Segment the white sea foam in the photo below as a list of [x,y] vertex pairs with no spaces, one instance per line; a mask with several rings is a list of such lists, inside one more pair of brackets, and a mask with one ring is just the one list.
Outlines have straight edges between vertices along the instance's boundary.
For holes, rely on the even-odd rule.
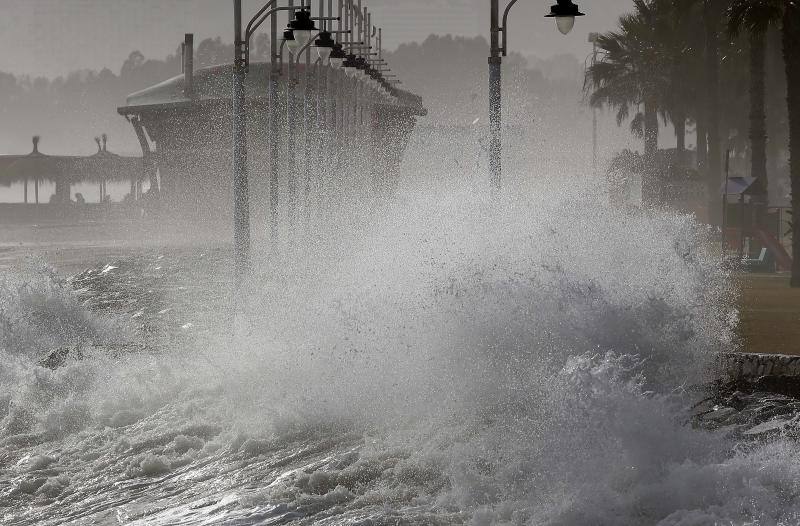
[[[709,233],[689,217],[665,212],[614,209],[590,193],[597,188],[542,179],[536,193],[496,205],[476,197],[445,192],[405,195],[371,222],[342,235],[335,225],[293,248],[260,255],[234,339],[226,326],[189,349],[178,346],[147,353],[109,353],[116,343],[134,337],[124,327],[89,313],[48,270],[40,268],[5,275],[0,377],[0,516],[5,524],[270,524],[295,520],[300,524],[489,524],[616,525],[797,524],[800,505],[800,448],[786,438],[740,448],[723,434],[696,429],[685,423],[693,396],[686,388],[704,379],[717,351],[734,347],[735,313],[727,274],[709,248]],[[53,371],[36,365],[49,349],[65,345],[83,350]]]

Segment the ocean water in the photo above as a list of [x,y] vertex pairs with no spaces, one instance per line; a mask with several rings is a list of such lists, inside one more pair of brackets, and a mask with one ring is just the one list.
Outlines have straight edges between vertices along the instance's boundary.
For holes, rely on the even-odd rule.
[[136,251],[65,280],[36,259],[0,275],[0,520],[1,524],[376,525],[791,525],[800,523],[800,447],[788,435],[745,441],[727,429],[696,425],[691,409],[707,395],[701,387],[714,377],[714,354],[735,348],[736,312],[728,272],[713,250],[713,233],[684,214],[608,205],[599,182],[550,176],[496,202],[469,186],[435,181],[401,193],[393,203],[346,218],[331,211],[273,243],[259,244],[249,282],[239,294],[231,295],[230,259],[226,247]]

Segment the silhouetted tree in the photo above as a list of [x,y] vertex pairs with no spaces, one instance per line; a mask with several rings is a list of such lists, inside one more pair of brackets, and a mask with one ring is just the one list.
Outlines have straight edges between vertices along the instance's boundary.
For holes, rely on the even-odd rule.
[[[411,90],[422,96],[427,106],[438,119],[464,118],[476,112],[475,98],[481,94],[486,84],[486,58],[489,52],[489,44],[484,37],[471,38],[448,35],[431,35],[421,43],[402,44],[394,51],[386,52],[385,57],[403,80],[405,89]],[[533,94],[544,99],[555,96],[571,96],[577,99],[574,85],[568,90],[557,88],[537,70],[530,68],[525,58],[517,53],[510,53],[504,63],[504,90],[508,91],[511,98],[522,99]],[[573,57],[576,71],[581,72],[582,65]]]
[[619,125],[629,118],[633,109],[638,110],[631,120],[631,131],[644,139],[645,166],[643,184],[643,194],[646,199],[652,199],[656,192],[654,186],[656,152],[658,147],[658,113],[668,113],[668,88],[674,84],[672,79],[674,62],[671,46],[670,23],[658,4],[639,0],[634,0],[635,12],[621,16],[619,21],[620,29],[599,36],[597,44],[602,53],[600,59],[587,70],[587,88],[591,90],[590,103],[594,106],[608,106],[617,110],[617,121]]
[[728,31],[735,38],[743,28],[748,31],[750,47],[750,122],[749,135],[751,146],[751,176],[759,179],[764,189],[768,189],[768,181],[766,151],[766,111],[765,107],[766,91],[765,87],[766,33],[770,25],[778,23],[782,15],[782,6],[787,0],[733,0],[728,10]]

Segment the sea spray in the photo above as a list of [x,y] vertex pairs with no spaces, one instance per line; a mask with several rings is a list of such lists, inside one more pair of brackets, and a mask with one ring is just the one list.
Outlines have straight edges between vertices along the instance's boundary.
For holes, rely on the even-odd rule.
[[[335,223],[289,248],[265,252],[254,266],[241,332],[233,339],[226,323],[190,344],[130,354],[91,352],[51,372],[21,352],[11,373],[3,361],[3,394],[28,411],[25,424],[9,433],[10,415],[3,416],[2,517],[9,524],[107,523],[256,524],[260,523],[371,524],[794,524],[797,516],[797,446],[785,439],[740,450],[727,434],[696,429],[686,423],[696,396],[691,388],[704,381],[716,352],[735,346],[730,276],[710,249],[710,232],[687,216],[667,212],[615,209],[592,195],[592,187],[547,179],[534,194],[496,205],[479,197],[443,192],[420,195],[410,192],[376,216],[349,229]],[[78,326],[104,326],[105,320],[72,303]],[[14,398],[36,386],[47,395]],[[81,377],[68,388],[56,380]],[[195,271],[185,279],[203,280]]]

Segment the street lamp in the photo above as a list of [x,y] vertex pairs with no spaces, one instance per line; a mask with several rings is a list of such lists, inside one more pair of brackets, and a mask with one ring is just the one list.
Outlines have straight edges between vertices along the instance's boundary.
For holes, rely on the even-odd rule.
[[334,69],[338,69],[342,67],[344,62],[347,57],[343,50],[343,46],[339,43],[335,43],[333,47],[329,56],[329,60],[330,64]]
[[[286,7],[279,6],[279,0],[267,0],[244,28],[242,22],[242,0],[232,0],[234,7],[235,37],[232,101],[233,105],[233,153],[234,247],[238,291],[247,272],[250,246],[250,235],[245,96],[245,81],[249,66],[250,42],[257,29],[269,18],[271,39],[269,92],[270,180],[270,207],[273,239],[277,238],[278,186],[280,138],[279,100],[279,78],[282,74],[283,44],[288,47],[293,56],[288,68],[287,110],[289,123],[286,139],[289,144],[288,150],[290,209],[292,215],[295,175],[295,159],[292,145],[294,141],[295,104],[293,70],[301,52],[309,48],[313,35],[318,31],[313,20],[323,20],[323,30],[314,42],[321,59],[335,69],[343,67],[348,76],[366,79],[367,62],[356,54],[372,55],[370,37],[375,35],[376,29],[371,26],[371,14],[361,6],[361,0],[338,0],[338,16],[333,16],[333,0],[328,1],[328,16],[324,16],[324,0],[320,0],[320,18],[311,17],[309,0],[302,0],[299,7],[291,0]],[[344,106],[338,114],[339,97],[351,96],[357,114],[359,101],[357,88],[352,95],[340,92],[331,98],[330,119],[333,124],[338,120],[341,128],[340,138],[345,135],[348,127],[355,123],[353,115],[348,116]],[[280,33],[276,13],[287,11],[295,16],[289,21],[282,44],[278,44]],[[391,83],[380,80],[390,97],[396,97],[397,92]],[[332,31],[326,25],[326,21],[338,21],[338,31]],[[377,28],[378,58],[381,56],[381,30]],[[331,37],[333,33],[342,36],[342,44],[335,43]],[[378,79],[374,77],[368,81],[374,85]]]
[[[242,38],[236,39],[236,57],[243,55],[244,66],[235,74],[234,93],[242,97],[240,103],[243,108],[244,87],[244,77],[248,71],[250,42],[256,31],[266,20],[270,18],[270,55],[269,100],[270,116],[269,120],[270,176],[270,209],[272,238],[277,239],[278,186],[280,166],[278,158],[280,147],[279,137],[280,133],[278,114],[279,82],[282,66],[282,47],[286,40],[278,46],[279,36],[277,13],[284,11],[295,12],[300,7],[295,7],[292,0],[287,7],[277,6],[278,0],[268,0],[251,19],[247,25]],[[235,120],[241,124],[234,126],[240,134],[236,139],[236,144],[244,144],[243,121],[245,113],[234,113]],[[237,36],[241,31],[241,0],[234,0]],[[246,148],[244,148],[245,158],[234,166],[246,166]],[[245,238],[249,240],[249,225],[243,225],[248,228]],[[240,226],[237,220],[237,231]],[[293,35],[287,38],[294,39]]]
[[232,136],[233,162],[234,240],[235,285],[237,294],[242,291],[249,264],[250,236],[249,192],[248,183],[246,127],[245,92],[246,58],[245,45],[242,29],[242,0],[234,0],[234,12],[235,34],[233,80],[232,100],[233,112],[233,132]]
[[287,40],[287,44],[292,52],[305,47],[310,42],[312,35],[317,29],[312,19],[309,11],[303,9],[295,13],[295,18],[288,23],[288,28],[292,33],[292,37],[291,41]]
[[[502,142],[501,138],[502,120],[501,75],[502,56],[507,56],[508,20],[509,12],[518,0],[511,0],[504,10],[501,27],[500,23],[499,0],[491,0],[490,26],[491,44],[489,63],[489,110],[490,130],[489,153],[489,170],[490,182],[493,192],[501,189],[502,171]],[[556,0],[558,4],[551,6],[550,13],[544,16],[555,18],[559,31],[563,34],[567,34],[573,28],[575,17],[584,15],[571,0]],[[502,46],[499,38],[502,31]]]
[[355,68],[356,76],[361,80],[363,80],[367,77],[365,72],[368,66],[365,58],[360,56],[356,58],[356,70]]
[[576,16],[584,16],[584,13],[580,13],[578,6],[574,4],[571,0],[558,0],[557,4],[552,6],[549,14],[544,16],[555,18],[558,30],[565,35],[569,33],[574,26]]
[[314,44],[317,49],[318,54],[324,65],[328,64],[336,44],[332,38],[331,33],[327,31],[322,31],[319,35]]
[[289,50],[289,52],[293,57],[300,46],[298,42],[295,38],[294,33],[291,29],[284,30],[283,38]]
[[343,61],[342,66],[344,69],[345,73],[348,77],[352,77],[356,76],[358,70],[358,66],[357,57],[353,54],[348,54]]

